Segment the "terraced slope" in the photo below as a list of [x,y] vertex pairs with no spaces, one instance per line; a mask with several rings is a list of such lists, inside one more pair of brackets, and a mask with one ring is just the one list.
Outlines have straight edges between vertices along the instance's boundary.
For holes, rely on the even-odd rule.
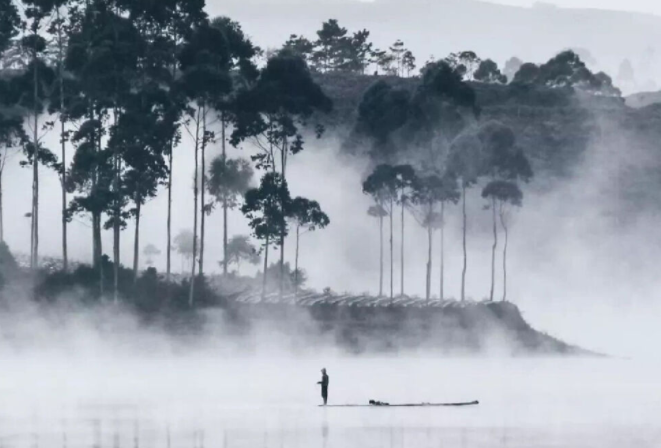
[[446,300],[427,300],[411,297],[386,298],[362,295],[323,293],[305,291],[298,294],[286,294],[281,298],[276,294],[270,294],[262,298],[260,292],[247,292],[237,295],[229,305],[247,324],[257,326],[264,323],[275,332],[300,339],[301,344],[333,343],[357,353],[373,353],[425,349],[453,355],[479,354],[485,352],[516,356],[555,355],[590,355],[587,351],[535,330],[523,318],[517,306],[506,302],[462,302]]

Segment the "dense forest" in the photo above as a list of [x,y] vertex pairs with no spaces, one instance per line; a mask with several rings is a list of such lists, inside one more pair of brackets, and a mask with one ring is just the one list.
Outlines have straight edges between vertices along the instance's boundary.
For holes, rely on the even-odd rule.
[[[315,140],[340,135],[344,152],[370,161],[371,170],[354,192],[369,196],[374,204],[365,213],[379,228],[380,252],[374,261],[380,265],[379,297],[406,296],[404,227],[411,218],[427,234],[426,300],[448,298],[444,288],[444,248],[447,213],[462,215],[463,255],[461,301],[466,300],[465,285],[470,262],[467,248],[470,192],[477,189],[487,205],[492,232],[490,301],[507,299],[507,263],[511,213],[523,204],[524,184],[534,183],[536,171],[561,176],[587,142],[590,119],[584,101],[609,109],[624,108],[620,93],[606,73],[592,73],[576,53],[565,50],[540,66],[513,58],[503,67],[468,50],[421,62],[399,39],[386,49],[374,48],[368,30],[349,31],[334,19],[323,23],[315,37],[294,34],[278,48],[258,48],[238,23],[227,17],[208,17],[203,0],[172,0],[153,2],[134,0],[0,0],[0,240],[4,241],[1,175],[10,154],[20,154],[20,164],[32,172],[30,257],[25,268],[16,263],[6,246],[1,249],[2,283],[30,284],[37,300],[52,301],[74,286],[83,287],[88,300],[125,301],[152,313],[175,306],[182,309],[222,304],[223,283],[267,293],[296,294],[305,286],[305,270],[297,264],[300,238],[305,232],[320,231],[333,223],[319,202],[289,188],[289,162]],[[40,174],[44,169],[56,172],[61,183],[61,258],[48,264],[39,253],[45,226],[40,220]],[[196,163],[190,195],[194,208],[189,230],[172,235],[173,156],[187,141],[194,150],[184,155]],[[141,247],[140,221],[145,203],[157,195],[168,196],[167,235],[163,252],[152,244]],[[208,276],[205,267],[206,220],[211,213],[221,213],[224,219],[222,276]],[[75,216],[91,221],[91,267],[68,260],[68,225]],[[234,235],[228,225],[228,214],[242,212],[253,235]],[[162,254],[167,260],[165,273],[141,269],[141,255],[149,260]],[[120,239],[133,239],[133,267],[120,264]],[[174,275],[171,261],[175,252],[189,260],[188,276]],[[254,279],[239,276],[241,264],[261,265]],[[252,147],[250,158],[230,158],[228,148]],[[568,130],[563,136],[550,129],[530,131],[531,126],[562,126],[563,119]],[[103,247],[101,233],[112,230],[113,248]],[[44,138],[57,134],[60,147],[45,147]],[[296,253],[294,267],[285,261],[285,250]],[[221,147],[221,156],[208,160],[211,147]],[[441,252],[435,255],[435,238],[440,239]],[[502,272],[496,272],[497,258],[502,261]],[[402,234],[393,234],[396,220]],[[125,231],[132,220],[135,233]],[[440,273],[439,285],[431,282]],[[498,276],[502,290],[495,290]]]

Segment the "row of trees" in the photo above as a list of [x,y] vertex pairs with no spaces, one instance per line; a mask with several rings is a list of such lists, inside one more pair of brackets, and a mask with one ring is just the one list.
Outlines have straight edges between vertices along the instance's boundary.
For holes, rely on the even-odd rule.
[[370,33],[367,29],[350,34],[348,30],[340,25],[337,20],[332,19],[323,23],[321,29],[317,33],[317,39],[312,41],[303,36],[293,34],[284,44],[283,48],[301,56],[310,66],[314,70],[321,73],[338,72],[348,72],[364,74],[370,66],[375,66],[377,73],[380,69],[385,74],[396,76],[410,76],[416,67],[416,59],[412,52],[405,48],[405,44],[399,39],[385,51],[377,48],[369,41]]
[[[506,270],[508,226],[507,217],[509,206],[520,206],[523,195],[518,183],[530,181],[532,174],[531,167],[521,148],[517,146],[513,130],[497,122],[479,123],[480,114],[473,89],[464,81],[465,69],[446,60],[428,64],[424,70],[421,83],[414,93],[392,87],[383,81],[374,84],[365,94],[359,108],[359,118],[348,145],[369,146],[372,159],[388,162],[379,164],[363,183],[363,191],[374,199],[374,205],[368,211],[369,215],[378,218],[380,233],[380,276],[379,293],[383,296],[383,228],[385,218],[389,219],[390,273],[390,298],[394,296],[393,218],[398,208],[401,221],[401,276],[400,294],[405,294],[404,275],[404,238],[405,218],[408,211],[428,233],[428,256],[426,282],[426,298],[430,299],[431,293],[433,235],[440,229],[441,235],[441,264],[440,296],[445,298],[444,283],[444,251],[446,214],[450,205],[462,202],[463,241],[464,261],[462,272],[461,300],[465,300],[465,287],[468,263],[466,246],[468,217],[466,204],[469,190],[476,185],[483,185],[482,196],[488,200],[493,219],[494,241],[492,252],[492,273],[490,299],[494,300],[495,276],[495,260],[498,243],[498,221],[505,232],[506,240],[503,252],[504,264]],[[405,160],[405,164],[395,162]]]
[[[249,190],[253,169],[249,161],[227,157],[227,144],[238,146],[250,140],[263,151],[253,158],[255,168],[266,173],[261,186],[250,197],[265,193],[267,202],[248,202],[244,208],[258,239],[263,239],[265,251],[277,242],[281,249],[280,268],[284,271],[284,244],[289,226],[288,221],[320,209],[314,201],[294,200],[289,200],[286,169],[288,157],[304,149],[302,130],[314,113],[330,111],[331,102],[313,81],[303,59],[286,51],[274,55],[260,70],[254,61],[260,51],[244,34],[239,24],[225,17],[210,20],[203,9],[204,0],[172,0],[148,5],[141,1],[105,0],[26,0],[19,2],[0,0],[0,51],[11,49],[12,68],[3,72],[0,87],[3,114],[0,118],[0,143],[6,148],[21,148],[26,156],[22,163],[33,170],[33,188],[31,218],[31,267],[37,269],[39,253],[39,167],[53,168],[60,176],[62,188],[62,247],[65,270],[68,262],[67,225],[74,215],[91,216],[94,267],[99,271],[99,291],[103,295],[108,288],[102,265],[102,229],[112,230],[114,275],[112,291],[117,301],[121,235],[131,218],[135,223],[133,263],[134,278],[138,278],[141,207],[164,187],[168,192],[166,276],[170,280],[172,247],[171,228],[174,153],[183,141],[191,140],[195,165],[193,193],[194,206],[191,278],[204,275],[206,216],[218,205],[224,211],[224,250],[228,253],[227,211],[240,205],[239,198]],[[48,132],[59,132],[60,157],[43,144]],[[209,148],[219,140],[222,154],[209,164],[205,158]],[[190,281],[189,303],[193,306],[195,282]],[[279,215],[274,217],[270,205],[276,201]],[[315,226],[329,222],[315,215]],[[226,273],[229,260],[226,255],[223,268]],[[307,218],[302,218],[301,226],[308,226]],[[71,147],[74,157],[66,159]]]
[[[279,247],[280,293],[285,288],[285,239],[296,230],[296,275],[298,270],[298,242],[302,233],[327,226],[330,221],[317,202],[291,194],[287,180],[289,159],[305,149],[305,138],[320,138],[325,130],[315,120],[332,109],[332,103],[312,77],[309,66],[320,72],[344,70],[362,72],[373,62],[394,76],[409,74],[416,65],[413,57],[399,40],[386,52],[374,50],[366,30],[351,35],[334,20],[325,23],[313,43],[295,35],[260,68],[255,61],[262,52],[246,37],[239,24],[225,17],[210,19],[203,10],[204,0],[170,0],[148,4],[135,0],[0,0],[0,50],[4,69],[0,77],[0,145],[4,149],[0,167],[0,181],[8,150],[14,148],[25,154],[22,164],[32,170],[30,265],[36,269],[39,255],[40,168],[56,170],[62,185],[62,256],[67,269],[67,224],[75,214],[91,218],[93,258],[102,295],[109,289],[102,265],[102,229],[113,230],[113,295],[117,299],[121,236],[130,219],[135,221],[133,275],[138,277],[141,208],[164,187],[168,193],[166,276],[170,280],[172,244],[171,227],[174,155],[184,142],[192,143],[194,163],[191,278],[205,274],[206,217],[215,209],[223,209],[224,274],[231,262],[227,212],[240,206],[262,248],[266,273],[271,248]],[[365,93],[350,144],[367,148],[378,166],[363,187],[376,201],[369,214],[392,222],[396,206],[401,206],[402,223],[408,209],[429,233],[430,247],[436,229],[443,230],[445,207],[462,199],[464,222],[464,253],[463,286],[466,278],[466,191],[480,183],[493,211],[495,257],[498,236],[496,217],[506,232],[506,206],[520,203],[518,182],[530,179],[530,168],[511,131],[494,124],[480,126],[475,93],[466,81],[507,82],[497,65],[467,50],[426,65],[414,93],[378,81]],[[541,84],[551,87],[579,86],[598,93],[613,87],[606,75],[591,73],[573,52],[564,52],[544,65],[521,64],[514,77],[515,82]],[[258,149],[251,161],[228,157],[228,146],[239,147],[248,143]],[[57,151],[44,145],[48,132],[60,136]],[[221,155],[208,163],[209,147],[220,144]],[[189,305],[194,304],[195,282],[190,282]],[[262,175],[258,187],[251,188],[255,171]],[[427,292],[430,296],[431,254],[427,271]]]

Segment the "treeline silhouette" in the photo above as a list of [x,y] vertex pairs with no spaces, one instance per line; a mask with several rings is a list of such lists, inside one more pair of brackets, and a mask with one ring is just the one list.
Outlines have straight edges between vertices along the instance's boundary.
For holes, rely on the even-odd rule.
[[[361,187],[375,202],[368,214],[378,219],[382,237],[380,295],[384,294],[383,224],[388,217],[390,234],[390,297],[394,296],[393,218],[397,211],[402,224],[400,294],[405,295],[403,228],[407,212],[427,231],[429,243],[425,297],[431,297],[433,235],[439,230],[443,241],[447,207],[462,201],[464,261],[461,298],[465,300],[467,192],[479,184],[492,212],[494,236],[490,300],[494,300],[495,262],[500,227],[506,233],[502,260],[507,261],[508,214],[512,206],[521,206],[523,195],[520,184],[532,178],[532,168],[513,131],[499,122],[482,123],[474,83],[507,85],[509,80],[496,63],[465,50],[424,64],[415,90],[392,86],[389,79],[413,76],[417,60],[400,39],[385,51],[373,47],[367,29],[351,33],[333,19],[323,24],[314,41],[295,34],[277,50],[262,50],[251,41],[238,23],[226,17],[208,18],[203,0],[171,0],[155,2],[132,0],[0,0],[0,125],[1,173],[10,150],[22,153],[21,165],[32,169],[31,236],[29,266],[34,276],[40,269],[40,166],[57,172],[61,182],[62,267],[44,283],[48,290],[84,283],[94,297],[138,299],[144,291],[189,307],[216,301],[205,280],[206,217],[216,209],[222,210],[224,221],[222,271],[226,278],[232,265],[264,263],[251,288],[260,284],[263,296],[269,287],[270,248],[279,248],[279,259],[271,286],[281,293],[301,286],[306,275],[298,265],[299,235],[328,226],[331,221],[317,201],[291,193],[287,180],[289,159],[304,151],[308,141],[325,137],[333,102],[318,79],[344,72],[377,79],[364,93],[344,146],[369,155],[375,168]],[[620,95],[606,74],[593,74],[575,53],[567,50],[543,65],[509,61],[504,72],[513,72],[513,86],[538,85],[561,90],[581,90],[593,95]],[[143,204],[164,190],[168,197],[165,246],[166,270],[161,280],[152,269],[140,276],[140,222]],[[173,238],[171,225],[174,153],[186,142],[192,142],[194,164],[192,231]],[[70,269],[67,225],[75,215],[91,219],[93,266]],[[244,214],[260,247],[256,249],[246,236],[229,237],[228,214],[237,207]],[[120,241],[130,220],[135,221],[133,269],[123,269],[120,262]],[[173,276],[172,255],[175,251],[190,262],[188,280],[178,284]],[[296,265],[291,269],[285,261],[285,245],[289,234],[296,234]],[[228,147],[250,146],[258,151],[250,160],[227,156]],[[103,230],[113,230],[112,256],[105,256],[101,235]],[[59,148],[45,147],[44,138],[52,132],[59,137]],[[211,145],[221,146],[221,155],[209,162],[206,157]],[[154,245],[142,251],[149,260],[161,253]],[[442,250],[440,298],[445,298]],[[260,176],[258,187],[250,187],[257,172]]]

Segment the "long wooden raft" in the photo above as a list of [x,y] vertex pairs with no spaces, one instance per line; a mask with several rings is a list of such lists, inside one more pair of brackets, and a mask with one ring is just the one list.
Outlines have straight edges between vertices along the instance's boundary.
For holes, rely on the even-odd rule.
[[358,407],[382,408],[397,407],[456,407],[471,406],[478,405],[480,401],[476,401],[478,400],[470,402],[448,403],[422,403],[400,404],[389,404],[385,403],[367,404],[362,405],[360,404],[352,404],[330,405],[320,405],[320,407],[346,408],[351,407],[351,408]]

